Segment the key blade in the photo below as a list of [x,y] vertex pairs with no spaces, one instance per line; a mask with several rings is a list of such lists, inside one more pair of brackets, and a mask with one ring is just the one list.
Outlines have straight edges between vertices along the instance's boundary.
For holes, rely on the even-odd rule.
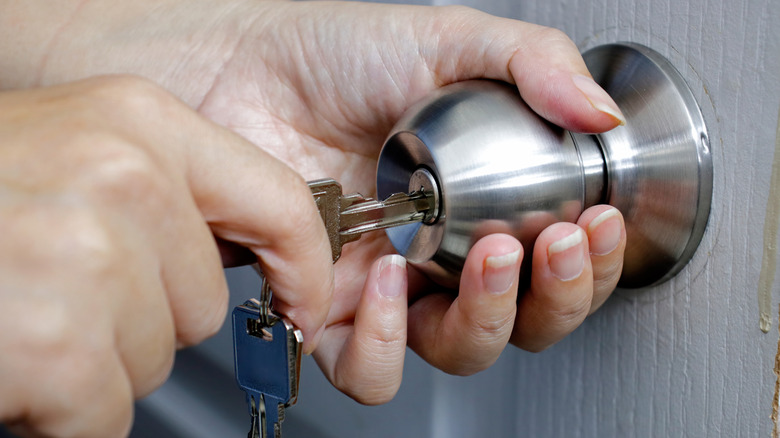
[[343,242],[356,240],[362,233],[424,221],[430,218],[434,199],[432,194],[420,191],[416,191],[408,194],[404,193],[392,194],[383,201],[373,200],[353,200],[349,206],[341,211],[340,220],[340,232]]

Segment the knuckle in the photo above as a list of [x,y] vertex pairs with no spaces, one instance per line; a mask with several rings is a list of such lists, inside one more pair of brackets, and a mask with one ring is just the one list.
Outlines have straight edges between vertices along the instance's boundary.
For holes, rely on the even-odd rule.
[[545,26],[536,26],[527,39],[521,45],[518,51],[530,59],[544,55],[548,61],[557,64],[561,64],[568,65],[571,60],[570,56],[579,56],[579,51],[574,43],[567,34],[559,29]]
[[616,262],[611,264],[600,272],[598,274],[594,273],[594,295],[598,295],[612,292],[616,287],[620,278],[622,269],[622,263]]
[[475,342],[481,343],[505,336],[510,332],[514,324],[514,312],[498,315],[492,315],[489,317],[481,317],[469,316],[468,326],[472,327],[472,330],[468,330],[470,335],[476,337]]
[[193,308],[183,309],[187,312],[185,318],[177,318],[176,325],[176,340],[180,347],[186,347],[195,345],[213,336],[220,331],[224,323],[228,305],[228,294],[226,289],[218,294],[215,294],[213,299],[199,300],[199,304],[198,308]]
[[82,269],[100,273],[112,270],[118,262],[118,253],[122,251],[118,239],[114,237],[114,234],[104,222],[92,212],[74,212],[58,222],[64,231],[50,241],[57,252],[53,254],[58,258],[67,254],[82,263]]
[[147,374],[138,378],[131,376],[134,396],[137,398],[145,397],[161,386],[166,381],[170,374],[174,363],[174,351],[173,342],[167,342],[160,353],[151,356],[146,356],[146,360],[149,361]]
[[175,335],[172,318],[157,318],[153,322],[151,319],[146,327],[133,334],[123,333],[120,342],[120,348],[125,368],[132,384],[133,394],[136,398],[144,397],[162,385],[170,375],[173,366],[175,355]]
[[[57,374],[57,390],[70,396],[55,407],[59,410],[57,429],[62,430],[69,430],[71,436],[106,436],[107,432],[125,434],[129,431],[132,422],[133,398],[132,389],[123,368],[117,363],[115,353],[105,353],[97,355],[93,354],[89,360],[84,360],[83,354],[54,364],[61,368],[68,366],[74,370],[67,375]],[[101,400],[96,405],[95,400]]]
[[226,312],[227,314],[227,294],[224,294],[222,298],[212,305],[203,319],[202,335],[202,339],[205,339],[215,335],[220,330],[224,323]]
[[553,44],[564,44],[568,46],[572,44],[571,40],[566,33],[559,29],[545,26],[538,27],[538,29],[536,34],[540,39]]
[[488,322],[471,323],[471,330],[462,335],[458,342],[454,342],[449,348],[443,348],[435,360],[436,366],[446,373],[459,376],[469,376],[489,368],[498,358],[509,340],[513,321],[501,322],[492,321]]
[[488,15],[472,7],[461,5],[445,5],[443,6],[438,6],[432,9],[431,24],[430,29],[434,35],[446,35],[454,32],[461,33],[466,29],[470,29],[477,24],[482,22]]
[[[39,177],[39,184],[48,184],[41,187],[51,189],[54,183],[58,184],[58,189],[69,194],[88,197],[92,195],[103,201],[118,201],[127,206],[136,205],[125,202],[133,200],[143,201],[157,198],[169,194],[170,181],[175,179],[168,170],[170,161],[162,150],[143,136],[105,122],[101,115],[77,112],[68,116],[69,120],[63,122],[57,135],[59,147],[55,154],[68,154],[55,157],[68,166],[49,170],[49,175]],[[85,125],[91,129],[83,129]]]
[[47,239],[50,245],[52,264],[58,263],[57,260],[69,259],[78,261],[78,268],[84,276],[99,286],[122,270],[121,261],[126,250],[114,231],[100,218],[92,212],[74,212],[57,223],[62,231],[51,239]]
[[[96,276],[109,273],[119,265],[121,247],[119,239],[98,213],[81,202],[69,200],[59,200],[52,202],[30,202],[18,207],[10,214],[3,214],[3,223],[15,230],[15,238],[4,241],[2,254],[13,257],[9,260],[3,260],[4,265],[13,266],[23,272],[33,267],[44,274],[31,277],[25,277],[26,281],[46,283],[65,270],[79,270],[81,276],[88,276],[91,281],[99,280]],[[69,276],[58,275],[62,278],[75,278],[72,271]],[[65,261],[78,261],[78,263],[62,263]]]
[[85,323],[85,319],[76,312],[72,312],[60,303],[36,302],[36,317],[18,321],[19,334],[14,352],[21,359],[20,363],[27,364],[27,370],[47,370],[43,373],[39,373],[43,386],[54,382],[64,393],[81,394],[99,390],[99,384],[96,380],[96,376],[104,376],[108,368],[114,366],[115,348],[112,330],[100,330],[100,323]]
[[590,310],[592,299],[592,294],[583,294],[582,296],[568,303],[562,303],[554,308],[550,309],[550,316],[549,321],[551,326],[558,326],[568,334],[579,326],[588,314]]
[[162,170],[152,154],[133,144],[112,138],[103,143],[107,146],[99,156],[93,158],[98,161],[92,168],[90,172],[85,172],[84,177],[81,182],[102,201],[107,201],[112,203],[121,202],[125,205],[147,205],[155,200],[168,199],[170,195],[170,186],[167,182]]
[[67,356],[69,352],[76,351],[80,348],[77,341],[81,336],[81,328],[79,323],[68,313],[67,309],[55,304],[44,302],[36,302],[36,313],[35,318],[26,318],[16,321],[22,338],[18,345],[28,358],[41,358],[45,362]]
[[87,95],[90,101],[95,103],[111,114],[125,115],[129,114],[135,117],[142,117],[147,120],[155,120],[160,111],[178,103],[177,99],[151,81],[139,76],[127,75],[112,75],[95,78],[90,85]]
[[467,20],[477,15],[481,16],[485,14],[472,7],[461,5],[445,5],[439,7],[441,11],[450,16],[450,18],[454,17],[458,17]]
[[459,331],[463,341],[457,343],[457,351],[467,356],[469,360],[463,362],[469,366],[456,374],[467,373],[471,374],[486,368],[497,359],[507,342],[514,328],[516,311],[512,309],[506,312],[488,314],[468,313],[464,315],[465,320],[462,326],[468,329]]
[[403,351],[406,344],[406,339],[405,330],[394,327],[383,327],[378,330],[368,332],[364,334],[365,338],[362,340],[363,348],[367,351],[373,351],[386,352],[384,355],[391,352]]
[[[96,390],[94,386],[99,384],[98,380],[94,378],[104,373],[109,361],[108,357],[113,356],[104,350],[97,354],[93,350],[89,360],[83,360],[87,352],[79,348],[73,348],[71,352],[58,358],[53,358],[48,362],[50,369],[68,370],[58,372],[56,377],[63,380],[62,384],[64,388],[65,393],[76,394],[82,394],[91,392],[87,389]],[[80,364],[74,367],[76,361]]]

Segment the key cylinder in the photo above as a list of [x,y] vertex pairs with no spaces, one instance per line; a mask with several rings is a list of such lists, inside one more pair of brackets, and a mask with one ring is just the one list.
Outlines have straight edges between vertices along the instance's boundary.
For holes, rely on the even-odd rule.
[[594,48],[583,55],[594,78],[613,97],[627,118],[627,125],[598,136],[570,133],[541,119],[522,100],[513,85],[490,81],[468,81],[445,86],[411,108],[393,128],[382,150],[377,166],[377,189],[380,199],[393,193],[423,188],[434,195],[435,207],[424,221],[386,230],[397,251],[441,284],[455,285],[470,247],[481,237],[498,232],[512,234],[523,243],[529,261],[534,240],[544,228],[558,221],[574,222],[587,207],[606,202],[619,209],[626,220],[627,240],[625,264],[620,287],[641,287],[663,282],[678,273],[693,255],[703,235],[709,215],[712,192],[712,162],[705,123],[693,95],[678,72],[665,58],[648,48],[631,44],[616,44]]

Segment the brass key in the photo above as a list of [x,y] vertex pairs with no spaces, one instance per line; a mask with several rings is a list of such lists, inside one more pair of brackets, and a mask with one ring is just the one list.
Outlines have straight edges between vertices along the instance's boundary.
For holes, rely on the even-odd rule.
[[332,179],[325,179],[308,182],[327,231],[331,246],[334,264],[341,256],[342,245],[357,240],[363,233],[418,222],[434,222],[436,212],[434,194],[427,191],[417,190],[408,193],[396,193],[381,201],[364,197],[359,194],[343,195],[341,184]]

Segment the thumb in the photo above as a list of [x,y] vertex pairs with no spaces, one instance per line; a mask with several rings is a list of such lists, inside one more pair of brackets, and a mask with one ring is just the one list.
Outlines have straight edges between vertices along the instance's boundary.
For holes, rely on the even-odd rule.
[[603,132],[625,123],[624,116],[609,95],[593,81],[575,44],[562,31],[519,21],[496,17],[469,8],[455,8],[436,14],[432,18],[438,25],[428,27],[432,34],[422,36],[423,41],[435,41],[436,49],[423,51],[438,83],[447,83],[482,77],[501,80],[516,84],[523,98],[538,114],[557,125],[576,132]]
[[577,132],[602,132],[625,124],[625,117],[611,97],[594,81],[587,69],[582,58],[573,42],[563,32],[553,29],[547,28],[542,31],[530,35],[528,43],[513,53],[509,61],[509,69],[525,101],[538,113],[555,124]]

